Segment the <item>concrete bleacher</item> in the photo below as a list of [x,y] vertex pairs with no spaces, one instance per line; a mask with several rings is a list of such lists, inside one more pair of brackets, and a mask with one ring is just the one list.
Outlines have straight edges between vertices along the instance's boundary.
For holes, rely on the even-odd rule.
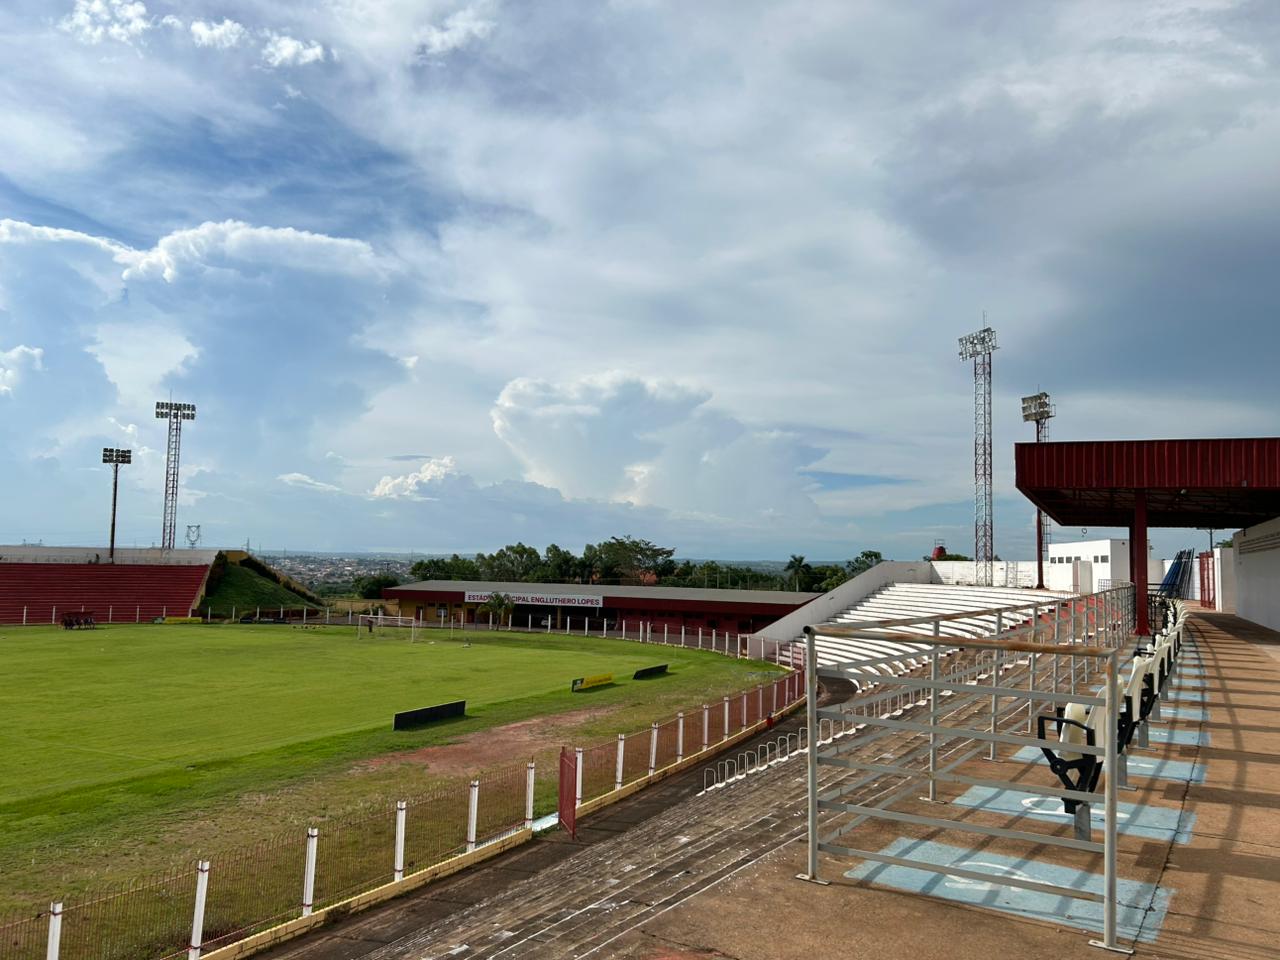
[[[43,557],[37,548],[0,548],[0,624],[50,624],[65,615],[90,610],[98,623],[143,621],[162,616],[186,616],[199,600],[204,588],[215,552],[187,551],[176,557],[136,556],[117,550],[117,563],[95,562],[65,548]],[[136,551],[152,555],[158,551]]]
[[1046,606],[1067,595],[1048,591],[990,587],[972,587],[924,583],[892,583],[864,598],[817,627],[816,645],[819,664],[824,665],[874,659],[900,654],[903,659],[876,667],[876,672],[900,673],[919,664],[928,647],[898,640],[838,637],[823,633],[822,626],[867,625],[868,632],[932,634],[931,624],[918,624],[875,627],[874,623],[947,616],[938,628],[941,636],[962,638],[994,635],[997,631],[1025,623],[1033,617],[1033,604],[1042,603]]

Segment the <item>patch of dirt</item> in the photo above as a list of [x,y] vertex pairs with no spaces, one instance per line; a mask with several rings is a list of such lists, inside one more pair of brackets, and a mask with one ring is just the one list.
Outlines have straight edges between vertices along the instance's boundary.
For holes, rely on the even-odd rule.
[[352,773],[362,773],[392,766],[411,765],[424,766],[431,775],[445,776],[465,774],[480,769],[527,759],[538,753],[567,743],[571,732],[583,723],[598,719],[612,712],[610,708],[587,708],[557,715],[537,717],[464,735],[451,743],[386,754],[361,761],[353,766]]

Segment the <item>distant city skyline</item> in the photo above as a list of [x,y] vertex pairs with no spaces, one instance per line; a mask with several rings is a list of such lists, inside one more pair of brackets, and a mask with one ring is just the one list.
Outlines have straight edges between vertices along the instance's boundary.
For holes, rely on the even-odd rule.
[[[165,431],[152,406],[169,397],[200,407],[184,434],[179,524],[200,523],[203,545],[298,544],[298,550],[471,553],[515,542],[572,547],[626,533],[676,547],[682,557],[848,558],[865,549],[914,560],[942,538],[953,552],[973,553],[971,373],[955,341],[988,321],[1001,340],[994,362],[995,552],[1009,560],[1034,555],[1034,510],[1013,488],[1012,443],[1034,439],[1018,398],[1047,389],[1057,405],[1053,439],[1276,435],[1280,222],[1274,158],[1280,155],[1280,12],[1269,5],[1156,0],[967,8],[946,2],[613,3],[586,11],[581,4],[461,0],[392,4],[84,0],[14,0],[0,9],[0,123],[0,540],[106,544],[111,481],[99,448],[131,448],[134,462],[120,473],[118,544],[148,546],[160,539]],[[1208,544],[1206,532],[1155,530],[1157,553]],[[1124,530],[1053,530],[1055,539],[1125,536]]]

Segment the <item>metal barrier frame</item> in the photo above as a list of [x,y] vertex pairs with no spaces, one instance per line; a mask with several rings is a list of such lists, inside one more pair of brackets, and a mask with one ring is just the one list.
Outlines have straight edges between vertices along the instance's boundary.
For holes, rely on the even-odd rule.
[[[822,852],[1103,903],[1103,939],[1088,942],[1108,950],[1132,953],[1116,943],[1116,792],[1124,783],[1117,738],[1120,656],[1129,646],[1133,627],[1133,586],[1123,585],[1098,593],[926,617],[806,627],[807,677],[807,733],[818,748],[808,752],[808,871],[799,878],[819,883],[818,854]],[[1104,880],[1101,893],[954,866],[944,866],[845,845],[840,838],[872,819],[1103,854]],[[1059,739],[1041,740],[1034,735],[1036,704],[1080,704],[1104,711],[1103,745],[1071,744],[1071,752],[1103,758],[1103,795],[1022,781],[961,775],[956,768],[985,752],[994,761],[998,745],[1059,749]],[[1025,831],[891,809],[895,801],[916,793],[919,780],[927,781],[927,801],[938,802],[938,782],[1011,789],[1088,804],[1101,800],[1106,810],[1101,843],[1093,839],[1085,806],[1086,839]],[[919,649],[818,666],[818,636],[911,644]],[[899,733],[928,739],[887,763],[859,758],[854,751]],[[858,698],[833,707],[817,707],[818,678],[853,680],[861,691]],[[996,633],[986,637],[944,635],[944,624],[949,620],[995,617]],[[823,719],[843,725],[854,718],[862,727],[857,736],[818,740]],[[871,801],[850,802],[847,797],[887,777],[905,780]],[[840,769],[839,779],[820,790],[818,769],[823,765]],[[823,834],[818,826],[820,811],[846,819]],[[1088,693],[1090,664],[1102,689],[1095,695]],[[928,627],[930,635],[903,631],[903,627]],[[940,752],[950,743],[949,755],[940,764]],[[1044,657],[1053,657],[1049,672],[1042,667]],[[1066,677],[1059,667],[1066,657]]]

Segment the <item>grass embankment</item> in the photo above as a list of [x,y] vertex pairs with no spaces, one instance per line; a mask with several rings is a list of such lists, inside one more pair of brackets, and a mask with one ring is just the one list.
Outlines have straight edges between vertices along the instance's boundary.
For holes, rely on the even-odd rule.
[[[43,901],[151,871],[191,856],[247,842],[381,800],[421,792],[444,776],[427,762],[403,762],[405,752],[456,741],[467,734],[531,718],[560,716],[539,729],[548,750],[562,743],[590,743],[637,730],[682,708],[752,686],[775,668],[707,653],[593,638],[483,632],[410,645],[404,639],[358,636],[351,627],[307,628],[215,624],[184,626],[120,625],[73,633],[44,627],[0,630],[7,682],[0,686],[0,908]],[[467,699],[467,717],[423,730],[396,733],[390,729],[393,712],[454,699]],[[617,685],[574,695],[568,689],[572,677],[613,672]],[[672,674],[656,681],[630,681],[634,669],[666,661]],[[525,740],[509,759],[524,761],[533,751]],[[495,761],[491,742],[486,742],[484,765]]]
[[254,615],[260,610],[263,617],[275,616],[280,609],[295,610],[305,607],[316,608],[313,603],[282,585],[248,568],[235,564],[226,564],[215,587],[202,600],[198,610],[202,615],[209,609],[214,616],[221,617]]

